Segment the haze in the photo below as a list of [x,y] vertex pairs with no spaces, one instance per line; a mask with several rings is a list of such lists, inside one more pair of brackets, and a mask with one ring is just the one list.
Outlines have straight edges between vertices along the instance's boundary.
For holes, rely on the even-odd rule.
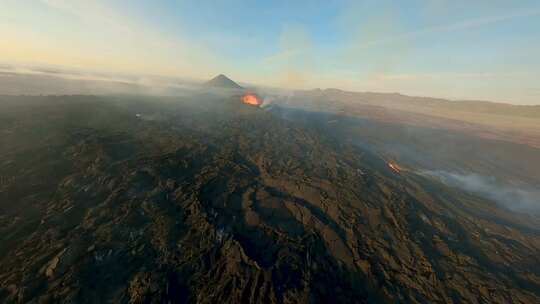
[[283,1],[77,0],[0,0],[0,303],[195,303],[206,304],[447,303],[540,304],[540,0]]
[[517,104],[540,104],[540,38],[540,4],[535,0],[513,1],[445,1],[276,1],[269,2],[237,1],[164,1],[2,0],[0,6],[0,42],[2,71],[22,73],[54,70],[56,76],[90,79],[100,78],[137,77],[137,81],[148,75],[200,80],[222,73],[242,82],[264,86],[301,89],[322,88],[337,88],[356,91],[397,92],[410,95],[458,99],[498,101]]

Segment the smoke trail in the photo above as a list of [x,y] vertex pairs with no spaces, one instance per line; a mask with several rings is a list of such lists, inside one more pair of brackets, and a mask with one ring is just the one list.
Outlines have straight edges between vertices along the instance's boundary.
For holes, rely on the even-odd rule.
[[465,174],[443,171],[430,171],[426,170],[420,172],[420,174],[438,178],[444,183],[450,186],[459,188],[492,200],[504,207],[513,211],[520,212],[529,212],[540,213],[540,189],[525,189],[501,184],[495,179],[472,173],[470,174]]

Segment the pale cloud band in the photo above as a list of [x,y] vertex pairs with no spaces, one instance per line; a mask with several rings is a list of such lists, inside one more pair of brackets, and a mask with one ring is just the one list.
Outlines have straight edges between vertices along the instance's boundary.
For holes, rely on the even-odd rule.
[[[452,98],[490,99],[520,103],[540,103],[539,88],[531,79],[538,79],[538,71],[531,67],[526,71],[501,68],[454,71],[445,70],[444,66],[433,65],[435,71],[427,71],[416,68],[403,68],[399,65],[408,59],[407,54],[416,52],[414,41],[448,33],[459,33],[478,28],[488,28],[507,22],[540,17],[540,8],[511,10],[506,14],[498,14],[422,27],[400,33],[400,24],[393,24],[383,17],[367,28],[373,32],[357,35],[358,19],[348,25],[342,34],[344,40],[322,48],[314,42],[316,33],[302,24],[284,24],[275,42],[255,42],[252,47],[274,49],[272,53],[247,61],[242,58],[230,58],[220,49],[205,43],[203,31],[199,40],[184,34],[181,28],[173,32],[165,30],[143,18],[133,16],[120,9],[122,5],[137,5],[127,1],[41,0],[18,1],[4,0],[4,11],[0,13],[0,47],[3,51],[2,61],[8,64],[39,66],[47,65],[72,67],[97,72],[175,76],[205,79],[219,73],[225,73],[238,80],[268,86],[281,86],[289,88],[337,87],[342,89],[394,92]],[[232,39],[223,39],[219,42],[225,47],[234,48],[242,38],[229,35]],[[530,53],[540,49],[538,42],[530,47]],[[349,13],[352,9],[345,7],[343,13]]]
[[413,39],[421,36],[439,33],[458,31],[462,31],[478,27],[486,26],[497,23],[508,21],[514,19],[540,16],[540,9],[532,9],[499,16],[495,16],[464,20],[460,22],[424,28],[425,29],[418,30],[376,40],[368,41],[362,44],[362,47],[369,47],[382,44],[390,44],[397,41]]

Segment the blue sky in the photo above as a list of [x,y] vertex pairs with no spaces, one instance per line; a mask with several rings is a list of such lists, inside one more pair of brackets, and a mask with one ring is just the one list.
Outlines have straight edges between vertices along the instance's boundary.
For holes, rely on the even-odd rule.
[[259,1],[101,0],[0,0],[0,33],[4,38],[0,45],[5,54],[1,60],[8,64],[49,65],[122,73],[167,75],[204,79],[222,72],[241,82],[292,88],[336,87],[350,90],[391,92],[458,99],[481,99],[540,105],[540,2],[535,0],[480,0],[472,1],[454,0],[370,1]]

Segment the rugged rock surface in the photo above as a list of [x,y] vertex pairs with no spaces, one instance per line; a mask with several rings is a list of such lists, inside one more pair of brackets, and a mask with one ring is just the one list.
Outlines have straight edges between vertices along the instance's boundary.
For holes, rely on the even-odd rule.
[[236,96],[224,101],[209,94],[180,99],[69,97],[3,97],[0,114],[0,168],[4,181],[0,188],[0,298],[1,302],[152,303],[536,303],[540,300],[540,229],[533,219],[502,210],[493,203],[448,187],[412,172],[394,173],[380,157],[282,119],[262,109],[241,104]]

